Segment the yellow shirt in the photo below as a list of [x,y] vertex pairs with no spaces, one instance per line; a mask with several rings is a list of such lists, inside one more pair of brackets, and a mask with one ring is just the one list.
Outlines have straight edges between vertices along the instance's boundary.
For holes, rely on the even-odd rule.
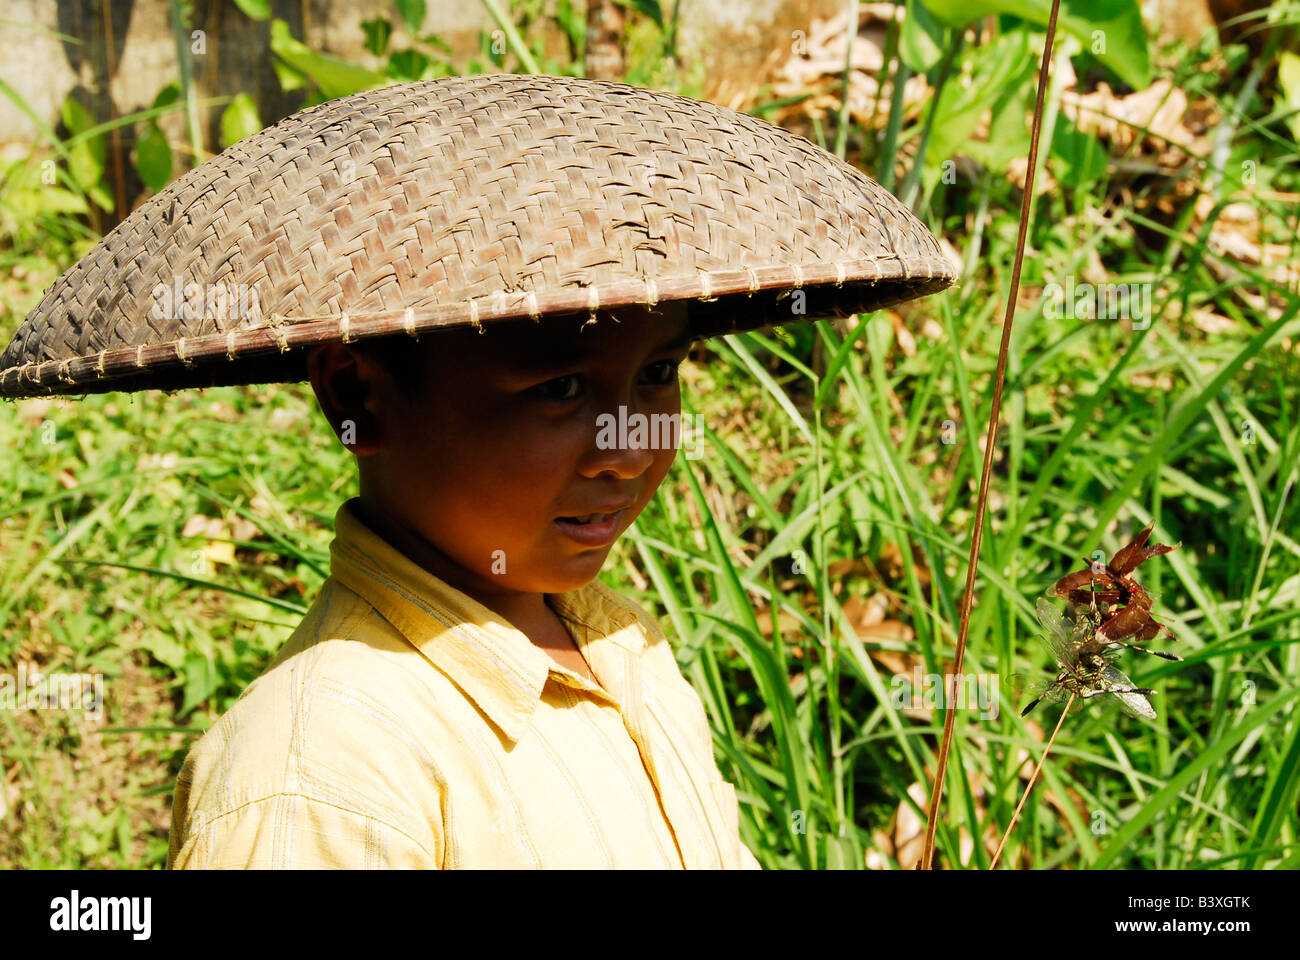
[[191,750],[175,785],[168,867],[177,868],[760,868],[739,837],[736,790],[718,772],[705,712],[656,623],[635,604],[597,581],[551,599],[601,686],[560,666],[507,621],[416,565],[365,526],[345,503],[337,513],[330,576],[302,623],[263,673]]

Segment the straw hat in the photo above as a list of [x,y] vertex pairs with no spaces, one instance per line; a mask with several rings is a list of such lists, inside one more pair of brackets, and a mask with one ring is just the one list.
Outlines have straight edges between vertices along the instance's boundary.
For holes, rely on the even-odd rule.
[[304,354],[309,345],[512,320],[687,300],[693,329],[702,337],[816,316],[849,315],[938,291],[954,282],[957,272],[923,224],[869,177],[793,133],[727,108],[626,85],[565,77],[503,75],[460,77],[373,89],[308,108],[242,141],[178,179],[135,211],[53,284],[0,357],[0,397],[305,380]]

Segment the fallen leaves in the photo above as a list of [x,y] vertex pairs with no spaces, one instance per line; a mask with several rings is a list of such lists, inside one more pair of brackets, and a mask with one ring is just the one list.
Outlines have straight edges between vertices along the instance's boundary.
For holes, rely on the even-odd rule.
[[1208,155],[1210,145],[1200,131],[1204,129],[1199,122],[1196,131],[1189,126],[1189,101],[1185,92],[1166,78],[1160,78],[1145,89],[1118,96],[1103,80],[1092,92],[1063,91],[1061,99],[1063,111],[1081,132],[1094,134],[1111,145],[1116,154],[1144,155],[1161,167],[1178,168],[1187,161]]
[[237,561],[234,541],[251,541],[257,537],[260,531],[257,525],[237,515],[229,520],[198,514],[191,516],[182,529],[181,536],[187,539],[202,537],[205,541],[198,551],[208,566],[234,566]]
[[[781,124],[805,116],[821,118],[840,110],[850,25],[848,10],[830,18],[814,20],[806,36],[796,36],[789,58],[775,72],[772,85],[772,98],[800,97],[812,91],[811,96],[776,112],[772,121]],[[887,82],[881,87],[880,77],[886,76],[884,50],[890,20],[903,18],[904,8],[887,3],[867,3],[858,8],[857,28],[848,55],[850,70],[847,90],[848,112],[856,124],[882,130],[888,119],[893,84]],[[923,75],[915,75],[903,85],[904,114],[918,115],[929,99],[931,91]]]

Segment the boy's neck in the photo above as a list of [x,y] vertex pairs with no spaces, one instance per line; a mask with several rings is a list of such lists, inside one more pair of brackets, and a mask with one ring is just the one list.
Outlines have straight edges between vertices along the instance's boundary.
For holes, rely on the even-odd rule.
[[391,521],[385,512],[362,498],[354,502],[356,513],[363,522],[392,546],[420,567],[498,615],[523,632],[537,645],[550,648],[561,640],[557,629],[567,635],[561,620],[546,601],[546,594],[495,589],[489,589],[426,540],[413,532],[407,526]]

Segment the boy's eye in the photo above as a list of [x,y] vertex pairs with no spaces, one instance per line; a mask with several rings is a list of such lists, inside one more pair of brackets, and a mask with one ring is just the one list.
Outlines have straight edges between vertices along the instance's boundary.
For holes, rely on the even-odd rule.
[[663,360],[647,367],[647,376],[651,384],[663,386],[668,385],[675,381],[681,360]]
[[564,401],[574,399],[578,396],[581,385],[581,379],[576,375],[567,375],[544,382],[532,388],[546,399],[556,401]]
[[[569,374],[538,384],[531,389],[542,397],[553,402],[563,402],[576,399],[581,395],[583,383],[581,376],[576,374]],[[645,370],[643,382],[653,386],[666,386],[675,383],[681,361],[669,359],[657,362],[648,366]]]

